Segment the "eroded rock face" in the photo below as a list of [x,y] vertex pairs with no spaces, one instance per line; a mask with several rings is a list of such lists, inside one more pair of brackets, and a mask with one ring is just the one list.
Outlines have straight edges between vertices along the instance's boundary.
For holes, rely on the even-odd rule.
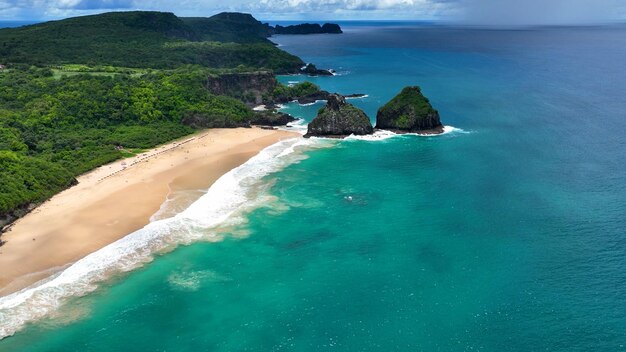
[[284,126],[288,124],[297,120],[297,119],[290,115],[285,113],[269,110],[265,111],[255,112],[251,123],[255,125],[270,126]]
[[385,105],[378,110],[376,121],[376,128],[402,132],[431,133],[439,133],[443,132],[443,126],[441,123],[438,111],[433,108],[427,98],[422,95],[420,87],[415,86],[411,87],[406,87],[395,97]]
[[334,137],[343,137],[351,135],[364,135],[373,133],[373,129],[370,120],[363,111],[346,102],[343,96],[335,94],[329,94],[326,106],[321,109],[315,119],[308,124],[308,131],[305,137],[317,136]]

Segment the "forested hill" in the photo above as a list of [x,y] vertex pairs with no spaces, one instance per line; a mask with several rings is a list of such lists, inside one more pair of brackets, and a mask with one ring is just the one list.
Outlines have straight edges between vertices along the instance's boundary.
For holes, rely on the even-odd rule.
[[[223,13],[207,18],[180,18],[171,13],[151,12],[118,12],[72,18],[16,28],[0,29],[0,235],[5,225],[22,216],[37,205],[76,182],[75,177],[98,166],[191,133],[197,128],[226,127],[245,127],[257,122],[274,119],[279,114],[255,113],[241,101],[247,102],[277,98],[293,98],[318,91],[319,87],[307,83],[292,87],[280,85],[270,73],[297,73],[304,64],[299,58],[281,50],[268,40],[271,27],[258,21],[248,14]],[[207,90],[208,79],[225,84],[222,77],[244,79],[225,93]],[[266,84],[260,87],[253,77],[261,77]],[[244,82],[246,77],[251,77],[251,82]]]
[[171,13],[137,11],[133,12],[116,12],[79,17],[16,28],[0,29],[0,64],[26,64],[44,66],[59,64],[107,65],[138,68],[173,68],[188,64],[196,64],[216,68],[232,68],[240,66],[269,69],[279,73],[295,73],[303,64],[302,60],[277,48],[268,39],[268,27],[247,14],[225,13],[206,18],[180,18]]
[[195,34],[197,39],[207,41],[229,42],[242,43],[271,43],[267,38],[271,35],[270,30],[267,24],[263,24],[257,20],[250,14],[224,12],[210,17],[182,17],[181,19]]

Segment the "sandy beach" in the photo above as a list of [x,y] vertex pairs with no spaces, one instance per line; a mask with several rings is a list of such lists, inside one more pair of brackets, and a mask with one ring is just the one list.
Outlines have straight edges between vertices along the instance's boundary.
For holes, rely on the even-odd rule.
[[206,189],[222,175],[245,162],[264,148],[281,140],[301,136],[296,133],[256,128],[239,128],[235,129],[211,129],[156,148],[136,156],[105,165],[79,177],[79,184],[58,194],[15,223],[11,229],[1,236],[6,243],[0,250],[0,297],[15,292],[51,275],[83,257],[105,246],[146,225],[153,214],[157,212],[171,190],[187,190]]

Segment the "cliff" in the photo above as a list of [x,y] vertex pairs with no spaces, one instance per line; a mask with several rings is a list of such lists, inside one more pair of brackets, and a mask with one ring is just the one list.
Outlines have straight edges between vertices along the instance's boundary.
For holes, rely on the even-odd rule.
[[351,135],[364,135],[373,133],[373,128],[369,119],[363,111],[346,102],[343,96],[335,94],[329,94],[326,106],[321,109],[316,117],[309,123],[307,133],[305,137],[317,136],[338,137],[343,137]]
[[181,17],[181,19],[189,28],[193,30],[199,40],[206,41],[213,41],[239,43],[270,43],[267,38],[270,34],[268,26],[255,19],[252,15],[244,13],[228,12],[223,12],[210,17]]
[[335,75],[333,70],[323,69],[318,69],[314,64],[310,63],[308,63],[308,64],[301,68],[300,70],[301,72],[310,76],[331,76]]
[[405,87],[401,92],[385,105],[378,110],[376,121],[376,129],[385,129],[400,132],[415,132],[430,133],[434,134],[443,132],[443,126],[440,121],[439,113],[431,105],[428,99],[421,92],[420,87],[415,86],[411,87]]
[[278,87],[278,83],[273,73],[262,71],[261,72],[241,73],[230,73],[207,77],[206,87],[208,91],[216,95],[224,95],[238,99],[249,105],[258,105],[264,102],[264,96],[273,91]]
[[255,112],[251,122],[252,125],[271,126],[284,126],[292,122],[298,120],[292,116],[288,114],[271,110]]
[[130,12],[116,12],[77,17],[14,28],[0,28],[0,63],[15,63],[48,67],[53,65],[74,64],[113,66],[137,68],[170,69],[192,64],[215,68],[234,68],[241,66],[257,69],[270,69],[277,73],[297,73],[305,63],[299,58],[280,49],[267,39],[268,33],[267,27],[247,14],[224,13],[208,18],[180,18],[171,13],[134,11]]

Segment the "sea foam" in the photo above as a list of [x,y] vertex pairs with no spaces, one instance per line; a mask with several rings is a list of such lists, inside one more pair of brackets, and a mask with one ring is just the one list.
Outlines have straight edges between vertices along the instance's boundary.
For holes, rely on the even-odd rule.
[[369,135],[350,135],[343,140],[352,140],[375,141],[380,141],[392,138],[399,137],[407,136],[430,137],[437,137],[453,133],[469,133],[461,129],[451,126],[444,126],[443,132],[439,134],[429,134],[407,133],[396,133],[391,131],[383,130],[376,130],[373,134]]
[[221,239],[224,231],[219,231],[219,227],[236,225],[246,211],[259,205],[263,199],[259,191],[263,186],[262,178],[306,157],[300,152],[321,143],[309,139],[295,138],[279,142],[266,148],[243,164],[220,177],[201,197],[185,210],[170,218],[157,220],[113,243],[79,260],[58,274],[21,291],[0,298],[0,339],[12,335],[27,323],[43,318],[58,309],[68,298],[86,294],[97,289],[99,283],[115,274],[130,271],[152,260],[154,254],[173,249],[176,245],[190,243],[201,240],[216,241]]

